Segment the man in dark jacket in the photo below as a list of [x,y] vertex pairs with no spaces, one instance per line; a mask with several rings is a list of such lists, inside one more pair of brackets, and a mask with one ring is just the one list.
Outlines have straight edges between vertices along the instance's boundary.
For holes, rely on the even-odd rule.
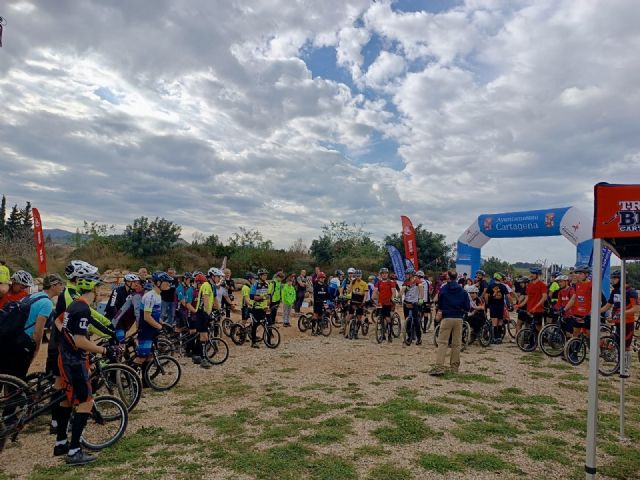
[[436,358],[436,363],[430,372],[430,375],[437,376],[445,374],[444,364],[447,347],[451,335],[451,351],[450,364],[452,372],[457,372],[460,365],[460,354],[462,338],[462,329],[463,317],[470,309],[470,303],[469,296],[465,290],[456,282],[457,278],[457,272],[447,272],[448,282],[441,287],[438,299],[439,316],[441,316],[440,330],[438,338],[438,348]]

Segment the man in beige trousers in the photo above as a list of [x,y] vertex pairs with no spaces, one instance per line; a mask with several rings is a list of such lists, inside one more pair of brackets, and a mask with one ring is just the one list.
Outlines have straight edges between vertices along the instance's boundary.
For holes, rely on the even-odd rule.
[[456,373],[459,369],[460,363],[460,354],[462,338],[462,326],[464,314],[469,312],[470,308],[470,301],[469,296],[465,290],[456,282],[457,278],[457,272],[451,271],[447,273],[448,279],[447,283],[441,288],[438,299],[438,307],[439,311],[438,315],[442,318],[440,325],[440,329],[438,339],[438,348],[436,358],[436,363],[429,374],[433,376],[443,375],[445,372],[444,363],[450,335],[451,335],[451,356],[450,360],[451,370]]

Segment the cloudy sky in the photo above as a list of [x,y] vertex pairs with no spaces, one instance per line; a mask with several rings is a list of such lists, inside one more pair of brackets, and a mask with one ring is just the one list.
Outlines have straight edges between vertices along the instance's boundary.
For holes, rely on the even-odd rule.
[[[0,57],[0,189],[12,203],[30,200],[42,210],[45,227],[73,229],[85,219],[124,226],[137,216],[163,216],[183,225],[185,240],[196,230],[226,237],[240,226],[259,229],[278,246],[287,247],[298,236],[310,241],[329,220],[362,224],[380,240],[385,233],[399,231],[401,213],[454,241],[478,214],[575,205],[591,213],[594,182],[631,182],[640,180],[640,9],[636,0],[465,0],[378,0],[253,0],[114,0],[0,1],[0,15],[7,19]],[[511,260],[549,259],[571,264],[574,248],[563,238],[491,241],[482,251]]]

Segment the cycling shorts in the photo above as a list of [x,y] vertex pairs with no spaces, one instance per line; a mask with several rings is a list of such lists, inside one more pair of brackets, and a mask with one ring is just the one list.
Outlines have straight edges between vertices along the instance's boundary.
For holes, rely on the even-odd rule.
[[585,329],[588,330],[590,329],[590,321],[589,321],[584,317],[574,316],[572,321],[573,327],[574,329],[579,328]]
[[356,316],[360,316],[364,315],[364,308],[362,304],[350,304],[349,309],[349,313],[351,314],[355,313]]
[[324,310],[324,306],[322,303],[318,304],[314,302],[313,309],[313,313],[320,315],[322,315],[322,314]]
[[196,331],[200,333],[207,333],[209,329],[210,322],[210,318],[208,314],[203,310],[198,310],[193,317],[195,317],[193,322],[192,327],[195,327]]
[[266,311],[267,310],[263,309],[253,308],[252,313],[253,317],[256,322],[260,322],[266,318]]
[[382,305],[379,310],[379,314],[384,318],[390,318],[392,309],[392,305]]
[[63,355],[60,355],[58,361],[58,367],[62,378],[63,384],[68,402],[74,405],[92,400],[92,389],[90,379],[90,367],[88,358],[83,362],[74,361],[65,363],[63,360]]
[[150,356],[153,348],[153,343],[159,332],[157,329],[153,331],[149,329],[145,329],[143,330],[139,330],[138,335],[138,344],[136,352],[139,357],[146,357]]
[[503,320],[504,318],[504,304],[501,304],[497,305],[490,305],[489,308],[490,318],[492,319]]

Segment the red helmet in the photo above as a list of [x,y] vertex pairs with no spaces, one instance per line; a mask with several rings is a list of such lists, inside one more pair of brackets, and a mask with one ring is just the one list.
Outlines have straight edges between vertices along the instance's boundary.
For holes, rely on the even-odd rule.
[[201,283],[205,283],[207,280],[206,276],[202,273],[195,276],[195,281]]
[[326,278],[326,274],[322,271],[318,273],[317,278],[322,278],[322,279]]

